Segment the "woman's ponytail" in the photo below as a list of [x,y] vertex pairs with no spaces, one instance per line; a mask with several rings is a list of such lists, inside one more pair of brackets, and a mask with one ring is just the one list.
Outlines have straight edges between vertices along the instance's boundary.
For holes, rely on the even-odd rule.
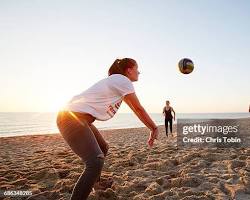
[[132,68],[135,64],[136,66],[136,61],[134,59],[128,58],[124,58],[122,59],[116,59],[109,69],[108,74],[109,76],[113,74],[121,74],[125,76],[126,76],[126,72],[127,68]]

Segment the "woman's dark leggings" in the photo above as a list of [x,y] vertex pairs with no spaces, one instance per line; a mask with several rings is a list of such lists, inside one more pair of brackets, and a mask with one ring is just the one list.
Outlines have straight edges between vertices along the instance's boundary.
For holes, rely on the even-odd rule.
[[165,118],[165,124],[166,136],[168,136],[168,122],[170,126],[170,131],[172,134],[172,123],[173,119],[171,118]]
[[108,146],[107,144],[99,132],[92,123],[94,119],[91,115],[87,114],[63,111],[58,114],[57,120],[57,124],[61,134],[65,140],[71,148],[85,163],[85,171],[81,175],[76,183],[71,196],[71,200],[83,200],[87,199],[91,191],[94,184],[100,177],[102,168],[104,164],[104,159],[108,151]]

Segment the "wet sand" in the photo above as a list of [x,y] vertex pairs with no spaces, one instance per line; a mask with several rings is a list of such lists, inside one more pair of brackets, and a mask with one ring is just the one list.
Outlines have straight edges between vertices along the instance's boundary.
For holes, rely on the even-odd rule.
[[[201,148],[181,149],[176,146],[176,127],[174,127],[174,137],[166,137],[164,127],[160,125],[160,137],[151,150],[147,145],[147,141],[149,132],[146,128],[138,128],[100,131],[108,142],[110,146],[109,152],[106,158],[102,174],[102,180],[112,180],[105,189],[93,191],[88,198],[92,200],[98,199],[103,200],[108,199],[112,200],[117,199],[127,200],[131,199],[136,200],[197,200],[216,199],[231,200],[229,199],[245,200],[250,199],[250,147],[244,148]],[[60,134],[52,134],[48,135],[43,135],[23,136],[4,138],[0,138],[0,189],[2,192],[8,190],[25,190],[32,191],[33,196],[11,198],[2,196],[0,199],[25,199],[46,200],[69,199],[75,183],[84,168],[84,164],[79,157],[75,155],[64,141]],[[250,119],[238,119],[239,123],[244,127],[243,133],[250,134]]]

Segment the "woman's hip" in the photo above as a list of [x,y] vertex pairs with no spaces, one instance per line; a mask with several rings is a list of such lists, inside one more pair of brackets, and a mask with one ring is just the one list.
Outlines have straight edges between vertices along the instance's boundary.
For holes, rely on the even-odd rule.
[[62,112],[64,113],[59,113],[57,119],[57,124],[61,134],[65,140],[74,152],[79,155],[82,159],[86,160],[88,157],[95,156],[96,156],[103,153],[102,152],[92,131],[89,125],[89,121],[83,119],[82,117],[80,121],[79,118],[74,118],[76,117],[71,115],[73,114],[66,112]]

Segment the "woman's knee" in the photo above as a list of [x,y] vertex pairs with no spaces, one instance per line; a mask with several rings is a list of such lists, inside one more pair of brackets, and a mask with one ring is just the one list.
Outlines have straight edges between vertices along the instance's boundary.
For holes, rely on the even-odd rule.
[[104,163],[105,155],[104,154],[101,154],[97,155],[96,161],[97,165],[96,163],[97,168],[99,168],[99,170],[102,170]]
[[86,165],[86,169],[91,170],[97,171],[98,172],[102,170],[104,163],[104,161],[105,157],[103,153],[102,153],[98,155],[94,157],[92,157],[90,158],[85,161]]

